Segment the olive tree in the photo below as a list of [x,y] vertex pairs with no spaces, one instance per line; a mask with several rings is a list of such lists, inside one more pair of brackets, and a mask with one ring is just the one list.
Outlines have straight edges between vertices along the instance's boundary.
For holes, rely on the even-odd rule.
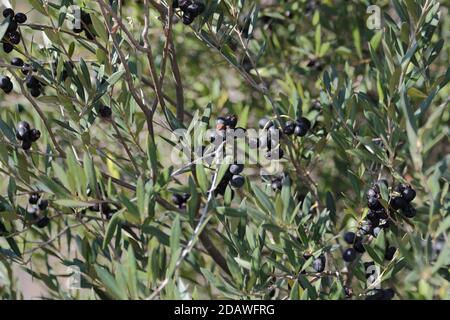
[[450,299],[449,190],[449,29],[448,9],[436,0],[406,0],[382,1],[376,6],[366,1],[127,0],[29,0],[3,2],[3,19],[0,25],[1,50],[0,167],[0,295],[7,300],[28,297],[24,287],[23,270],[40,284],[40,297],[59,299]]

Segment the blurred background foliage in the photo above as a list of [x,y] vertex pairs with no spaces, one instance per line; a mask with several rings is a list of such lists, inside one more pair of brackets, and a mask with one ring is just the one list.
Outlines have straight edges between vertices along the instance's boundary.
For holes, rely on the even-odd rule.
[[[449,53],[450,22],[447,1],[376,1],[381,17],[379,29],[368,29],[371,1],[207,0],[205,12],[189,26],[181,24],[179,11],[168,11],[172,1],[77,1],[2,1],[2,5],[28,14],[28,22],[19,27],[24,41],[11,53],[0,52],[1,73],[12,77],[16,89],[0,99],[0,166],[1,182],[0,297],[10,299],[35,296],[51,298],[78,299],[206,298],[259,299],[365,299],[372,288],[365,277],[364,263],[373,261],[380,269],[380,288],[393,288],[397,299],[450,299],[449,190]],[[171,133],[178,128],[193,128],[205,122],[213,129],[216,117],[237,114],[240,126],[257,129],[259,118],[268,117],[283,123],[285,118],[305,116],[313,123],[309,136],[286,143],[285,181],[281,192],[273,192],[267,179],[260,178],[257,168],[246,168],[246,185],[232,196],[230,188],[223,197],[208,199],[211,182],[221,171],[221,166],[190,166],[180,175],[173,174],[181,166],[171,163]],[[342,259],[344,231],[358,229],[367,214],[365,192],[378,179],[387,179],[390,194],[397,183],[410,183],[416,190],[417,217],[410,220],[398,217],[391,228],[366,244],[367,252],[348,265]],[[24,96],[19,85],[22,76],[8,64],[16,56],[30,62],[40,80],[46,84],[45,94],[37,99]],[[38,229],[27,212],[28,194],[38,191],[51,202],[45,214],[51,221],[48,227]],[[42,132],[42,138],[30,152],[21,151],[13,134],[19,120],[27,120]],[[68,24],[71,5],[79,5],[91,15],[94,39],[73,33]],[[172,192],[190,192],[191,198],[182,210],[170,204]],[[66,283],[74,275],[69,266],[80,268],[81,289],[69,290]],[[112,106],[113,121],[100,120],[97,115],[101,104]],[[152,135],[141,102],[155,108]],[[156,92],[153,71],[159,76],[165,72],[161,101]],[[386,244],[399,248],[392,262],[383,260]],[[312,270],[313,260],[325,255],[326,267],[322,273]],[[88,209],[94,205],[108,204],[108,216]],[[145,47],[147,40],[153,52],[150,60],[137,45]],[[122,25],[111,19],[111,11],[121,17]],[[149,18],[147,39],[143,33],[147,12]],[[31,278],[39,290],[30,293]],[[46,128],[42,115],[46,118],[53,132]],[[169,25],[166,18],[169,13],[175,13]]]

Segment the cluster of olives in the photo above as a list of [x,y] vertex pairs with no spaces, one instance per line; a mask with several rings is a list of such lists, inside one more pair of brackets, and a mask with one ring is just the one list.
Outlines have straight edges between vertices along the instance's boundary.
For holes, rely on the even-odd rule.
[[82,10],[80,10],[80,26],[81,27],[77,28],[77,22],[74,26],[72,30],[74,33],[79,34],[83,32],[84,30],[86,37],[90,40],[94,40],[96,36],[92,33],[91,28],[92,24],[92,20],[89,13],[85,12]]
[[28,201],[30,206],[28,207],[27,211],[31,216],[33,221],[35,221],[35,225],[39,228],[44,228],[49,224],[50,220],[45,213],[48,207],[48,200],[42,199],[40,193],[30,193]]
[[[21,72],[26,75],[25,82],[26,86],[29,90],[31,95],[36,98],[42,94],[44,84],[36,77],[29,72],[31,71],[35,71],[30,64],[24,62],[21,58],[16,57],[11,60],[11,65],[18,67],[21,67]],[[10,93],[13,89],[13,84],[11,80],[8,76],[0,76],[0,87],[6,94]]]
[[302,117],[294,121],[287,121],[283,129],[283,133],[287,135],[294,135],[300,137],[302,137],[306,135],[311,128],[311,123],[307,118],[303,117]]
[[267,150],[265,156],[267,160],[276,160],[280,159],[284,157],[284,152],[279,145],[279,141],[282,135],[282,131],[275,127],[273,121],[266,118],[264,118],[259,121],[259,125],[260,129],[267,130],[267,135],[264,135],[257,138],[251,137],[249,140],[249,146],[251,149],[262,148],[266,148]]
[[295,121],[287,121],[282,129],[282,130],[276,128],[273,121],[266,118],[264,118],[259,121],[259,125],[260,129],[267,130],[267,134],[266,138],[263,137],[250,139],[249,144],[250,148],[264,148],[266,147],[268,151],[265,156],[267,160],[277,160],[283,158],[285,152],[280,147],[276,148],[277,147],[277,143],[282,136],[284,134],[288,136],[293,135],[300,137],[304,137],[308,132],[311,128],[311,123],[306,117],[301,117]]
[[412,218],[416,215],[416,211],[414,207],[413,207],[411,203],[414,199],[416,195],[416,191],[409,185],[403,184],[399,184],[395,189],[396,195],[391,198],[390,202],[390,206],[394,211],[400,210],[403,216],[407,218]]
[[229,166],[229,168],[220,182],[217,186],[217,187],[215,192],[217,196],[219,194],[223,196],[225,193],[227,186],[229,185],[233,188],[238,189],[244,186],[245,182],[245,178],[240,174],[242,173],[244,169],[244,165],[235,163]]
[[172,196],[172,201],[178,208],[182,209],[186,207],[186,204],[189,199],[191,195],[189,193],[177,194],[179,193],[174,193]]
[[194,0],[174,0],[173,3],[173,8],[179,8],[182,12],[182,20],[185,25],[189,25],[194,21],[196,17],[202,14],[205,9],[205,5],[202,1]]
[[240,127],[236,127],[238,120],[237,116],[233,114],[223,117],[218,117],[216,121],[216,126],[215,130],[210,137],[210,141],[216,144],[216,148],[223,142],[227,140],[227,134],[231,134],[235,140],[239,137],[244,137],[247,129]]
[[8,27],[6,32],[2,40],[3,45],[3,49],[5,53],[9,53],[13,51],[14,45],[18,45],[21,40],[21,35],[18,29],[18,24],[22,24],[26,22],[27,18],[26,14],[22,13],[15,13],[13,9],[8,8],[3,11],[3,16],[8,19],[10,19]]
[[21,145],[24,150],[29,150],[31,147],[33,142],[35,142],[39,139],[41,135],[40,131],[34,128],[31,128],[28,122],[24,121],[20,121],[17,126],[16,131],[16,135],[17,139],[21,141]]

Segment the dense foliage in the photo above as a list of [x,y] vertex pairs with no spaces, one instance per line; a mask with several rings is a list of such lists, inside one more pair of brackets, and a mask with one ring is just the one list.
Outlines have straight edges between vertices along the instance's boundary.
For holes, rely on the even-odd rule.
[[[435,0],[377,1],[376,7],[369,1],[323,0],[191,0],[3,1],[0,29],[0,89],[0,297],[7,299],[29,297],[29,282],[39,283],[38,296],[59,299],[437,299],[450,299],[449,133],[450,23],[447,7]],[[259,161],[236,163],[228,156],[220,161],[223,148],[236,141],[236,149]],[[249,134],[261,129],[262,137]],[[231,132],[231,140],[221,140]]]

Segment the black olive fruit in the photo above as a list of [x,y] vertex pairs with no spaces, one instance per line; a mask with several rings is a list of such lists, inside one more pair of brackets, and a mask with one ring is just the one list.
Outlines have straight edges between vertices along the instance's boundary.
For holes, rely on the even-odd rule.
[[16,135],[17,139],[22,141],[25,140],[29,140],[30,130],[30,126],[28,122],[24,121],[20,121],[17,126],[16,131]]
[[344,261],[349,262],[351,262],[355,260],[356,256],[356,251],[352,248],[347,248],[343,253],[343,257]]
[[50,219],[47,217],[43,217],[41,218],[36,222],[36,226],[39,228],[45,228],[50,223]]
[[287,123],[286,121],[285,127],[283,129],[283,133],[287,135],[291,135],[294,134],[295,130],[295,123],[292,121],[288,121]]
[[30,204],[37,204],[40,198],[40,195],[37,193],[32,193],[31,195],[30,193],[29,200],[28,199],[29,203]]
[[390,206],[395,210],[397,210],[404,209],[407,205],[408,204],[406,200],[402,197],[393,197],[390,202]]
[[44,199],[41,199],[38,204],[38,206],[39,210],[43,211],[47,209],[49,202],[48,204],[48,200]]
[[36,142],[38,139],[39,141],[40,135],[41,137],[41,133],[38,129],[32,128],[34,129],[31,129],[30,133],[30,137],[32,142]]
[[17,58],[13,58],[11,61],[11,65],[17,66],[18,67],[22,67],[24,64],[23,60],[21,58],[15,57]]
[[243,171],[244,167],[244,165],[242,164],[232,164],[229,169],[230,173],[234,174],[232,175],[237,175],[241,173]]
[[15,13],[13,9],[9,8],[7,8],[3,10],[3,17],[7,18],[8,17],[12,17],[10,18],[14,17]]
[[26,22],[27,20],[27,15],[23,13],[20,13],[20,12],[16,14],[14,18],[17,23],[22,24]]
[[109,106],[101,105],[99,108],[99,113],[100,117],[106,119],[106,118],[110,118],[112,115],[112,110]]
[[356,234],[353,232],[346,232],[344,235],[344,239],[346,243],[351,244],[353,244],[354,243],[356,238]]
[[243,176],[239,175],[233,175],[233,176],[230,181],[231,186],[235,188],[240,188],[244,185],[245,181],[245,178]]
[[385,254],[384,258],[389,261],[391,261],[393,258],[395,254],[397,249],[395,247],[391,246],[387,248]]

